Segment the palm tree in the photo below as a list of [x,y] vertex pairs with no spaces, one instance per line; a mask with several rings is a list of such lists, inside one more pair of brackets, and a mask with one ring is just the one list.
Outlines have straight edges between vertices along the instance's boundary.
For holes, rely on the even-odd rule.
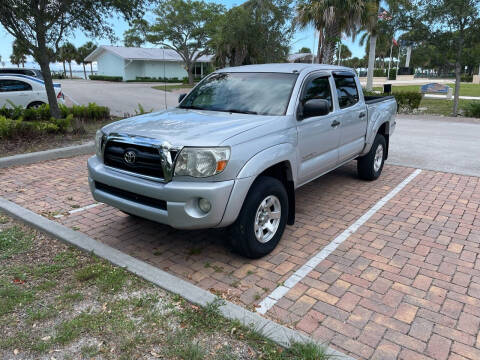
[[88,62],[85,61],[85,58],[93,52],[97,47],[93,42],[90,41],[85,44],[77,49],[76,53],[75,60],[79,65],[82,64],[83,66],[85,80],[87,77],[85,66]]
[[69,66],[70,74],[70,78],[73,78],[71,64],[73,60],[74,60],[76,56],[77,50],[73,44],[69,42],[63,44],[59,49],[58,59],[63,62],[64,72],[66,76],[65,62],[68,62]]
[[323,63],[332,64],[337,44],[343,34],[354,38],[361,23],[361,18],[364,11],[366,0],[300,0],[297,6],[297,14],[296,21],[302,29],[312,24],[319,33],[318,56],[318,62]]
[[17,65],[18,68],[21,63],[23,68],[24,67],[27,60],[26,56],[26,52],[24,48],[23,48],[17,40],[15,40],[12,45],[12,54],[10,57],[10,62],[13,64]]

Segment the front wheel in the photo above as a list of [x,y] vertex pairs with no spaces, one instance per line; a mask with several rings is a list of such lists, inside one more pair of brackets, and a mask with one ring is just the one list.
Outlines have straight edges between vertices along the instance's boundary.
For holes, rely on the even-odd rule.
[[288,196],[284,185],[278,180],[271,177],[261,176],[255,181],[250,190],[237,220],[231,229],[231,243],[234,250],[243,256],[254,259],[262,257],[268,254],[275,249],[281,238],[285,228],[288,216]]
[[357,164],[358,175],[361,179],[368,180],[376,180],[380,175],[383,169],[386,153],[386,141],[384,136],[380,134],[377,134],[374,140],[374,142],[368,154],[358,159]]

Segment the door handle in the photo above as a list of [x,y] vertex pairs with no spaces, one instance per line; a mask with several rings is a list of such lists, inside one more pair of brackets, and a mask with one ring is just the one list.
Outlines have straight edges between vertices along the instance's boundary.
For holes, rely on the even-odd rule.
[[341,123],[336,120],[334,120],[331,124],[331,126],[335,128],[336,127],[340,125]]
[[365,111],[364,113],[363,111],[361,114],[360,112],[359,118],[364,118],[366,115]]

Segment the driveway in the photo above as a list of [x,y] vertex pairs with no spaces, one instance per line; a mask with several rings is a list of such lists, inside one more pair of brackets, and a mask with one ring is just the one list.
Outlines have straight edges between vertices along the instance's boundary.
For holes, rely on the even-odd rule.
[[[259,260],[248,260],[229,252],[226,230],[180,231],[148,221],[128,216],[107,205],[95,203],[89,192],[86,165],[87,156],[82,156],[0,170],[0,196],[70,227],[238,304],[305,333],[359,359],[480,359],[480,178],[386,164],[382,178],[374,182],[361,181],[356,177],[355,162],[350,163],[297,190],[297,220],[295,225],[287,227],[284,237],[273,253]],[[260,307],[266,302],[271,305],[266,308]]]
[[112,115],[121,116],[135,115],[139,108],[139,104],[147,111],[158,111],[166,109],[165,103],[168,107],[175,106],[178,102],[178,93],[161,91],[153,89],[152,86],[163,85],[162,83],[132,83],[78,80],[58,80],[62,85],[62,89],[66,96],[67,105],[76,104],[87,104],[92,101],[100,105],[110,107]]
[[390,156],[387,163],[468,175],[480,176],[480,119],[443,118],[436,116],[407,116],[398,115],[396,132],[391,140]]

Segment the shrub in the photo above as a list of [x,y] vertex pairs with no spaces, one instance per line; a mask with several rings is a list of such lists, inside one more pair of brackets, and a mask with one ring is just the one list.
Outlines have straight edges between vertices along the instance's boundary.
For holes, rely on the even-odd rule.
[[89,76],[90,80],[99,80],[117,82],[122,82],[123,80],[124,79],[120,76],[115,76],[97,75],[91,75]]
[[389,75],[388,78],[390,80],[396,80],[396,76],[397,70],[396,68],[394,69],[390,69]]
[[399,111],[402,111],[411,112],[414,110],[419,108],[422,99],[422,95],[421,93],[413,92],[401,92],[397,93],[392,93],[392,94],[395,98],[397,102]]
[[386,77],[386,70],[382,69],[374,69],[374,77]]
[[33,137],[51,133],[64,133],[69,128],[72,117],[70,116],[64,119],[51,119],[48,121],[25,121],[21,118],[17,120],[8,119],[4,116],[0,116],[0,139],[6,139],[26,137]]
[[461,82],[472,83],[473,81],[473,75],[470,75],[464,74],[462,75],[461,76]]
[[480,118],[480,102],[472,102],[465,110],[465,115],[469,117],[471,117]]

